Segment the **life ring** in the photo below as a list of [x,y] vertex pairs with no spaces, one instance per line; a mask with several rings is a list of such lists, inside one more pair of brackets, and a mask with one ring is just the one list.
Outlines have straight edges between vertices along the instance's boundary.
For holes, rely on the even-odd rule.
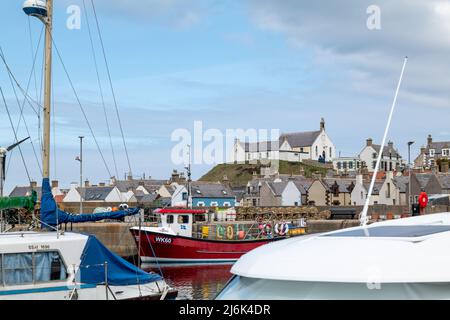
[[275,226],[275,233],[280,236],[284,236],[288,233],[289,229],[289,225],[287,223],[283,223],[279,224],[277,223]]
[[219,239],[223,239],[225,231],[224,227],[222,225],[218,225],[216,229],[217,238]]
[[232,226],[228,226],[226,231],[227,237],[228,240],[232,240],[234,237],[234,231]]
[[263,235],[272,235],[272,227],[270,223],[267,223],[263,225],[262,232]]

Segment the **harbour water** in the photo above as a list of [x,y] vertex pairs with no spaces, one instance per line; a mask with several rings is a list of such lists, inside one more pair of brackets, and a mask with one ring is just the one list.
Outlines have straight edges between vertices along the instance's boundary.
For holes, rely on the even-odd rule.
[[147,271],[151,271],[159,273],[162,271],[164,277],[167,283],[173,288],[178,290],[178,300],[212,300],[221,290],[232,276],[230,272],[232,264],[196,265],[160,265],[160,268],[154,264],[142,265],[142,268]]

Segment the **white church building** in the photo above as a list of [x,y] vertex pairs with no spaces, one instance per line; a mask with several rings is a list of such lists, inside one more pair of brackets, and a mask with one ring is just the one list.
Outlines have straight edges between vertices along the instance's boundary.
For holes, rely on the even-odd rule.
[[292,133],[282,134],[277,141],[244,142],[237,139],[229,159],[235,163],[243,163],[251,161],[272,160],[281,160],[293,162],[301,162],[306,159],[319,161],[318,160],[323,159],[327,162],[331,161],[336,155],[336,148],[331,139],[328,135],[325,129],[325,121],[322,117],[320,124],[320,130],[314,131]]

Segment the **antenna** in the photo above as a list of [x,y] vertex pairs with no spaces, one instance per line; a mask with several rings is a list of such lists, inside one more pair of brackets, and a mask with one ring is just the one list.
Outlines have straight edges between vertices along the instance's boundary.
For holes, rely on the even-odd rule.
[[393,102],[391,108],[388,120],[385,130],[382,142],[378,156],[375,168],[370,185],[365,204],[360,216],[360,220],[361,226],[365,226],[367,223],[367,215],[371,197],[378,172],[382,157],[384,148],[389,130],[395,107],[398,95],[401,85],[404,73],[408,59],[407,55],[404,60],[403,66],[401,72],[400,77],[395,94]]

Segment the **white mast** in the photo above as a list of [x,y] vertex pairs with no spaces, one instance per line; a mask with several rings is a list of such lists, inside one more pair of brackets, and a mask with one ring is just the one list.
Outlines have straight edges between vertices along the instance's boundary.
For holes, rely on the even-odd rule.
[[403,76],[408,59],[408,57],[405,57],[398,84],[395,94],[393,102],[391,108],[387,124],[385,130],[381,146],[379,152],[374,172],[371,181],[369,189],[363,210],[361,213],[360,218],[361,225],[364,226],[367,224],[367,215],[371,197],[382,157],[384,148],[389,130],[394,111]]

